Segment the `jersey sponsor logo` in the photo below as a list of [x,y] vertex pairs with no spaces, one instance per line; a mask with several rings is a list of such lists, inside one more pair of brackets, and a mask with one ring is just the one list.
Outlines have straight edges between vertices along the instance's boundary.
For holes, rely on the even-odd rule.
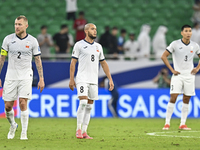
[[182,47],[178,48],[181,49],[182,49]]
[[26,48],[29,48],[28,44],[27,46],[26,44]]
[[17,42],[15,41],[14,41],[10,43],[12,43],[13,44]]
[[82,48],[86,49],[88,47],[86,46]]

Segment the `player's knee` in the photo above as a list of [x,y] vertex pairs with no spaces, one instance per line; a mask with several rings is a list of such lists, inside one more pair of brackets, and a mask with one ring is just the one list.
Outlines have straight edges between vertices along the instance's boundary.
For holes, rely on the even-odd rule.
[[5,110],[8,112],[12,110],[12,105],[9,104],[5,104]]
[[176,98],[172,97],[170,99],[170,103],[175,103],[176,102]]
[[80,100],[80,104],[79,105],[81,108],[85,108],[87,104],[87,100]]
[[86,108],[87,110],[91,110],[93,106],[92,104],[87,104]]

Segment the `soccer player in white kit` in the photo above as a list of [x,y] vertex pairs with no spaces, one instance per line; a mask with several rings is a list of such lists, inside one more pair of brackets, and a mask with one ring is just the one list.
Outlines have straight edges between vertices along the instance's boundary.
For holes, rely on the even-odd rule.
[[[195,74],[199,71],[200,67],[200,61],[198,64],[194,69],[193,59],[196,54],[200,57],[200,49],[198,44],[190,40],[192,34],[192,30],[191,26],[187,25],[183,25],[185,26],[182,26],[181,31],[182,39],[176,40],[171,43],[163,54],[161,58],[165,64],[170,70],[173,74],[171,79],[170,92],[170,100],[167,107],[165,125],[163,129],[164,130],[169,130],[171,117],[173,113],[175,103],[178,95],[182,93],[183,93],[183,101],[181,119],[179,129],[186,130],[191,130],[191,128],[188,128],[186,124],[185,125],[188,113],[189,105],[189,101],[191,96],[195,95]],[[167,58],[171,53],[172,55],[174,68],[173,69]]]
[[[80,101],[79,106],[77,112],[77,124],[76,137],[82,139],[82,138],[89,139],[93,139],[93,138],[87,135],[87,129],[90,119],[90,113],[93,105],[93,101],[98,99],[98,79],[99,61],[105,73],[109,80],[110,89],[108,90],[113,90],[114,86],[112,78],[110,73],[109,68],[104,56],[102,46],[94,41],[95,38],[97,33],[95,24],[89,23],[87,25],[86,23],[84,30],[86,35],[85,39],[77,42],[76,43],[73,49],[71,62],[70,67],[70,79],[69,86],[72,91],[74,90],[74,87],[78,87],[77,88],[78,97]],[[76,78],[76,84],[74,79],[75,67],[75,66],[78,60],[78,70]]]
[[[36,66],[38,71],[39,77],[38,89],[40,88],[41,93],[44,87],[43,69],[40,56],[41,52],[36,38],[25,32],[28,27],[28,19],[24,16],[20,16],[15,19],[15,33],[8,35],[4,38],[1,50],[0,65],[0,73],[3,67],[7,54],[8,56],[8,65],[4,84],[3,89],[3,98],[5,105],[5,113],[8,120],[11,126],[7,138],[9,139],[13,139],[15,135],[15,132],[18,126],[19,125],[15,122],[14,115],[13,105],[15,100],[19,99],[19,104],[21,111],[21,118],[22,130],[20,140],[27,140],[27,132],[29,115],[27,107],[27,101],[31,99],[32,91],[32,82],[33,78],[32,63],[32,58],[34,55]],[[1,81],[0,81],[0,85],[2,88]]]

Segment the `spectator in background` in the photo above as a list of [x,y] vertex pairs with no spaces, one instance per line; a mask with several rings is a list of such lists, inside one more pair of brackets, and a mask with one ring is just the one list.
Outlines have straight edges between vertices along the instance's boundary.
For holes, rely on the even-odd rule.
[[77,6],[77,0],[66,0],[66,19],[68,20],[73,19],[71,20],[76,20],[76,16]]
[[125,29],[121,29],[120,34],[120,36],[118,38],[118,46],[119,54],[123,54],[124,52],[123,46],[125,42],[126,30]]
[[153,80],[153,82],[158,84],[158,88],[169,88],[170,86],[171,79],[171,75],[169,75],[169,72],[167,68],[165,67],[161,69],[161,72],[160,70],[158,74]]
[[168,30],[166,26],[161,26],[163,25],[159,26],[153,38],[152,43],[153,50],[155,54],[157,59],[160,59],[167,46],[166,40],[166,36],[167,30]]
[[200,46],[200,33],[199,24],[198,23],[194,23],[194,28],[193,26],[192,33],[191,40],[195,42]]
[[125,53],[125,56],[128,57],[133,58],[137,58],[139,48],[139,44],[138,43],[135,39],[135,34],[134,33],[130,33],[129,36],[129,40],[126,41],[123,48]]
[[79,18],[74,21],[74,23],[73,27],[76,31],[76,41],[77,41],[81,40],[85,38],[84,27],[85,26],[87,22],[85,18],[84,17],[84,13],[85,12],[81,11],[79,13]]
[[113,59],[118,59],[118,42],[117,37],[118,31],[117,27],[113,27],[111,33],[109,45],[108,54],[113,54]]
[[109,26],[105,26],[105,31],[100,37],[99,42],[102,46],[102,47],[107,49],[108,51],[109,47],[110,39],[111,37],[110,30]]
[[44,26],[41,26],[41,32],[37,37],[38,42],[41,50],[41,58],[46,57],[48,57],[50,54],[50,49],[52,45],[53,47],[53,42],[52,37],[51,35],[47,33],[47,29],[48,29],[46,25],[42,25]]
[[55,47],[56,53],[69,53],[70,51],[71,46],[70,46],[68,34],[68,28],[66,24],[62,25],[61,26],[60,32],[56,33],[53,37],[53,39],[55,42]]
[[195,0],[195,4],[193,6],[193,11],[194,9],[193,15],[191,19],[191,20],[194,24],[195,22],[200,23],[200,0]]
[[150,52],[151,48],[151,40],[149,35],[151,28],[149,25],[145,24],[143,25],[142,25],[140,33],[138,37],[139,49],[139,57],[143,58],[145,57],[149,57]]
[[[113,116],[114,117],[118,117],[117,107],[117,103],[119,98],[119,94],[118,89],[116,82],[114,82],[114,86],[115,85],[113,90],[112,91],[108,91],[110,92],[112,97],[111,98],[108,103],[108,107]],[[105,88],[107,90],[110,88],[109,83],[109,81],[107,77],[104,77],[102,81],[100,82],[99,86]]]

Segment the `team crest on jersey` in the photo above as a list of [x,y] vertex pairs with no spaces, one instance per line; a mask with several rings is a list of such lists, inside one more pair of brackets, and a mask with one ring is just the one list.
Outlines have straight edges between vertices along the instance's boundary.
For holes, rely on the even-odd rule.
[[29,48],[28,44],[27,46],[26,44],[26,48]]
[[99,46],[96,46],[97,52],[99,52],[98,47]]
[[193,53],[193,51],[189,51],[192,53]]

